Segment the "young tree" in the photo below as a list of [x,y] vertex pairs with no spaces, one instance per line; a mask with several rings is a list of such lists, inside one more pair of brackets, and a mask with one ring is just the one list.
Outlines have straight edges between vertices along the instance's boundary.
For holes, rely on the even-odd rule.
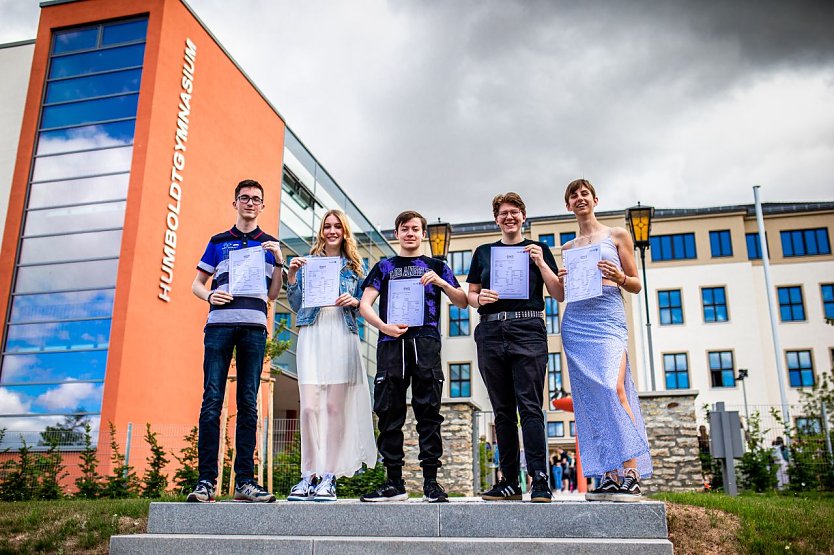
[[150,423],[146,423],[146,432],[144,439],[149,445],[151,453],[146,459],[147,467],[143,476],[142,497],[151,498],[156,498],[160,497],[164,494],[168,484],[168,480],[163,470],[169,461],[165,456],[165,450],[159,443],[156,433],[151,431]]
[[18,450],[18,459],[12,459],[4,465],[4,472],[0,481],[0,500],[7,501],[22,501],[32,499],[36,491],[38,483],[37,471],[34,457],[24,438],[21,436],[22,445]]
[[174,483],[176,486],[176,492],[186,494],[197,482],[199,478],[198,461],[198,427],[194,426],[184,438],[186,444],[180,451],[180,456],[172,452],[172,456],[179,462],[180,466],[176,471],[174,475]]
[[37,497],[46,500],[52,500],[61,498],[64,494],[60,481],[67,476],[63,462],[63,456],[60,450],[60,444],[56,437],[52,437],[47,441],[48,450],[43,454],[38,457],[38,465],[40,478],[40,482],[37,491]]
[[106,477],[103,493],[103,497],[114,498],[127,498],[135,495],[138,488],[138,480],[136,475],[133,471],[133,467],[128,464],[125,456],[120,452],[118,443],[116,439],[116,429],[113,423],[109,421],[109,429],[111,452],[111,460],[113,464],[112,473]]
[[102,490],[102,477],[98,471],[97,448],[92,446],[91,425],[87,421],[84,426],[84,450],[80,453],[81,462],[79,466],[82,475],[75,479],[75,484],[77,488],[76,497],[91,499],[101,496]]

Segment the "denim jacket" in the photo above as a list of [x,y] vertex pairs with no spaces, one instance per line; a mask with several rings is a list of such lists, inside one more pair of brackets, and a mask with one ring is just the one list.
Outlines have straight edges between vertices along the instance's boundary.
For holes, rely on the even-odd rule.
[[[296,323],[298,326],[311,325],[315,322],[321,307],[302,308],[303,271],[299,270],[296,275],[296,283],[287,285],[287,295],[290,306],[297,315]],[[358,299],[361,295],[361,281],[356,273],[347,266],[347,259],[342,258],[342,268],[340,274],[340,294],[349,293]],[[358,334],[357,318],[358,314],[358,308],[343,307],[343,315],[345,324],[351,333]]]

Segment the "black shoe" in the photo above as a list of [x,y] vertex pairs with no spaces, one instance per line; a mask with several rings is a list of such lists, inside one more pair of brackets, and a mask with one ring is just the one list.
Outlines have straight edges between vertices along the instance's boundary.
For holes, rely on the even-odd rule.
[[532,481],[531,494],[531,502],[548,503],[552,502],[552,493],[548,481],[547,475],[543,472],[537,472]]
[[423,488],[424,494],[423,500],[432,503],[443,503],[448,502],[448,495],[440,484],[435,480],[430,480],[425,483]]
[[631,474],[628,474],[623,480],[619,487],[619,491],[617,493],[610,496],[610,501],[619,502],[639,502],[642,498],[642,494],[638,478]]
[[599,487],[585,494],[585,499],[588,501],[611,501],[613,495],[620,493],[620,485],[607,473],[602,480]]
[[374,491],[360,497],[360,501],[367,502],[380,502],[403,501],[408,500],[408,495],[403,481],[395,482],[389,479],[387,482]]
[[500,501],[505,500],[520,501],[522,498],[522,493],[518,484],[511,484],[503,477],[493,488],[481,495],[481,499],[488,501]]

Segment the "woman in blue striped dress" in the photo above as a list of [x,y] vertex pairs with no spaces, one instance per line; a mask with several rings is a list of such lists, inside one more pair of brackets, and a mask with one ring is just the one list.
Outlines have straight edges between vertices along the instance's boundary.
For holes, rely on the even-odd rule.
[[[606,227],[597,220],[594,213],[598,200],[593,185],[585,179],[578,179],[568,185],[565,195],[566,208],[577,216],[579,235],[561,247],[563,251],[595,244],[600,244],[601,260],[598,265],[603,285],[601,296],[568,303],[563,316],[561,333],[568,366],[583,473],[587,477],[602,478],[599,487],[585,495],[587,500],[636,501],[641,498],[640,479],[651,475],[652,469],[649,447],[636,389],[633,382],[627,353],[628,337],[622,290],[634,294],[641,292],[631,238],[626,229]],[[568,271],[564,266],[558,271],[562,286]],[[560,295],[556,295],[557,300],[564,301],[564,287]]]

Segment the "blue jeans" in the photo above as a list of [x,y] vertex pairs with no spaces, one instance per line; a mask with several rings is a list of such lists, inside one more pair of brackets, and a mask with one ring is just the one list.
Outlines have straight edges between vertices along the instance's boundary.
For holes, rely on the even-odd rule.
[[233,352],[236,354],[236,400],[237,404],[235,457],[234,468],[237,484],[254,479],[254,451],[256,443],[257,417],[257,397],[265,354],[266,328],[259,327],[226,325],[205,327],[204,348],[204,389],[199,421],[198,451],[200,480],[216,483],[218,473],[218,461],[220,418],[225,392],[226,382]]
[[562,489],[562,469],[561,465],[557,464],[552,467],[552,469],[554,480],[554,489],[561,491]]

